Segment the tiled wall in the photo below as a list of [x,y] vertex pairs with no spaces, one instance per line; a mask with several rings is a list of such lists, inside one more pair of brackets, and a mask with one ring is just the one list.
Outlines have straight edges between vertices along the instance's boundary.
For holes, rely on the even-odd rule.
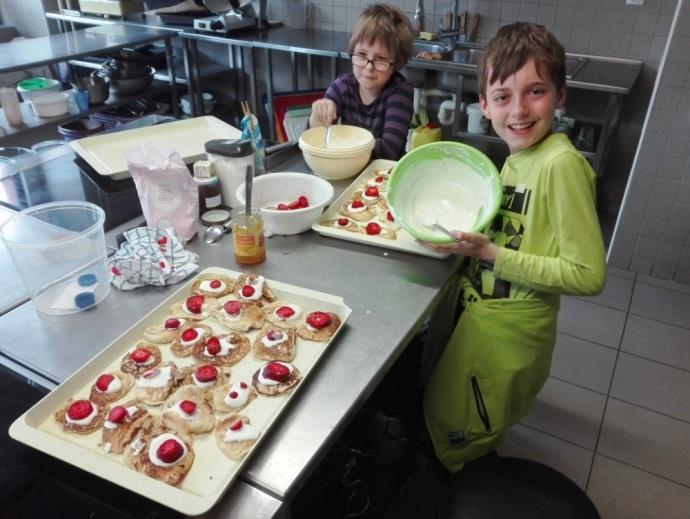
[[690,1],[680,0],[678,18],[670,37],[668,51],[656,85],[651,108],[637,153],[609,258],[612,265],[657,277],[690,284],[690,244],[688,237],[690,224]]

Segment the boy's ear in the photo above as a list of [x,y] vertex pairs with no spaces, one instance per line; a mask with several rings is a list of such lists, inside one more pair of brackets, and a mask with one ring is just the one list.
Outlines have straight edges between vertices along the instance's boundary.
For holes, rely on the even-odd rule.
[[563,84],[559,90],[557,94],[558,97],[557,102],[557,108],[561,108],[564,107],[567,95],[567,89],[565,84]]
[[487,119],[491,119],[488,104],[484,96],[480,94],[479,96],[479,100],[480,106],[484,115]]

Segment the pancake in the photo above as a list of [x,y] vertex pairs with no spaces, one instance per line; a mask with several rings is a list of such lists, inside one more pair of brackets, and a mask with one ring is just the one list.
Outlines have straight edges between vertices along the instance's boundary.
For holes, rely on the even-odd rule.
[[234,293],[236,298],[241,302],[254,303],[260,306],[276,301],[276,297],[271,290],[263,276],[251,274],[242,274],[237,280]]
[[239,381],[232,384],[224,384],[216,388],[213,392],[213,406],[216,413],[238,412],[254,400],[257,396],[256,390],[244,381]]
[[264,328],[257,336],[253,344],[253,354],[255,358],[263,360],[274,360],[287,362],[291,362],[295,358],[296,348],[295,349],[296,337],[295,330],[291,328],[282,328],[272,325]]
[[105,407],[94,403],[87,399],[80,399],[76,400],[70,400],[62,407],[54,413],[54,418],[62,427],[63,431],[79,434],[89,434],[101,428],[104,422]]
[[211,336],[203,343],[196,344],[193,349],[193,354],[194,358],[203,363],[207,363],[216,366],[233,366],[242,360],[249,352],[251,348],[250,341],[247,337],[239,333],[230,333],[230,334]]
[[304,323],[297,329],[297,335],[304,339],[322,342],[328,341],[336,332],[341,324],[341,320],[336,314],[329,312],[318,312],[312,312],[306,316]]
[[203,344],[205,340],[214,333],[210,326],[195,321],[191,321],[188,326],[181,329],[171,344],[171,350],[173,354],[179,357],[187,357],[191,355],[196,344]]
[[132,387],[134,383],[134,376],[120,371],[114,371],[112,372],[104,373],[99,376],[92,386],[89,399],[93,402],[102,406],[113,402],[123,397]]
[[170,394],[179,384],[182,374],[173,362],[167,362],[157,367],[152,369],[142,374],[135,382],[135,396],[139,401],[151,406],[157,406],[162,404]]
[[115,405],[107,409],[105,415],[106,418],[102,428],[102,445],[105,452],[113,454],[122,454],[127,444],[129,444],[139,429],[147,425],[153,418],[141,404],[135,400],[130,400],[119,405]]
[[148,370],[159,365],[161,361],[161,353],[159,348],[155,345],[141,342],[137,344],[134,348],[126,353],[121,360],[120,370],[124,373],[132,374],[136,377]]
[[364,222],[369,220],[375,216],[374,211],[365,202],[355,195],[353,199],[343,204],[340,211],[342,215],[358,222]]
[[259,329],[264,325],[265,319],[265,315],[263,309],[255,303],[243,302],[234,299],[226,301],[218,308],[212,312],[212,318],[221,325],[230,330],[238,332],[247,332],[252,329]]
[[217,306],[216,298],[204,296],[204,295],[197,294],[188,297],[186,300],[178,302],[172,305],[170,310],[172,314],[177,315],[184,318],[196,320],[203,320],[210,317],[211,313]]
[[[191,439],[184,433],[167,427],[156,421],[151,422],[138,431],[133,441],[128,444],[124,452],[125,463],[130,467],[148,476],[173,486],[177,486],[184,478],[193,464],[194,456]],[[169,463],[161,458],[162,450],[169,445],[165,441],[172,441],[182,453],[180,457],[173,460],[171,455]]]
[[323,225],[337,229],[344,230],[356,233],[361,233],[362,231],[359,225],[353,220],[345,216],[343,216],[338,218],[324,222]]
[[282,300],[264,306],[264,311],[266,316],[266,320],[275,325],[285,328],[295,328],[301,322],[301,318],[303,315],[303,309],[297,304]]
[[212,408],[205,393],[202,390],[190,385],[179,387],[167,400],[161,417],[164,424],[174,429],[184,431],[191,434],[198,434],[210,431],[215,426],[215,420]]
[[289,390],[301,381],[301,372],[293,365],[286,362],[273,361],[267,363],[255,372],[252,378],[252,384],[258,393],[269,396],[275,396],[283,393]]
[[238,460],[243,458],[256,442],[260,435],[259,429],[251,425],[249,418],[245,416],[237,414],[233,414],[225,418],[218,423],[215,430],[215,437],[218,446],[225,455],[234,460]]
[[229,374],[221,369],[208,363],[186,366],[182,371],[182,377],[181,386],[189,385],[197,388],[209,394],[217,387],[225,383]]
[[191,289],[193,293],[216,298],[222,297],[233,292],[235,284],[233,280],[223,275],[217,274],[206,274],[198,277],[193,283]]
[[185,326],[190,320],[189,318],[179,317],[173,316],[171,315],[158,324],[154,324],[147,327],[143,334],[143,338],[150,343],[163,344],[171,343],[179,333],[179,329]]

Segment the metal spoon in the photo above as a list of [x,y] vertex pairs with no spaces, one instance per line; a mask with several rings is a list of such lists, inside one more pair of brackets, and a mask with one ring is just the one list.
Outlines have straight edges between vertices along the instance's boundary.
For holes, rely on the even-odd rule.
[[437,222],[435,217],[431,213],[425,212],[420,212],[417,216],[418,221],[424,226],[428,228],[437,230],[442,232],[448,236],[455,241],[457,238],[453,235],[451,231]]
[[332,125],[329,125],[325,133],[323,142],[322,146],[324,149],[327,148],[330,140],[330,137]]
[[230,223],[224,225],[222,224],[215,224],[210,226],[206,228],[204,235],[204,243],[211,244],[221,238],[223,234],[230,232]]
[[247,165],[245,175],[245,202],[246,200],[245,212],[246,216],[251,214],[251,204],[253,181],[253,169],[252,165]]

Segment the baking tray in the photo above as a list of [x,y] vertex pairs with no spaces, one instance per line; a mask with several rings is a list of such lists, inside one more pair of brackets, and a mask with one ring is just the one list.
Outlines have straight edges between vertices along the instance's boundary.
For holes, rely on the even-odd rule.
[[68,142],[70,146],[98,173],[116,180],[129,177],[125,153],[145,141],[173,147],[187,164],[206,157],[204,145],[207,141],[214,139],[240,139],[241,131],[213,116],[203,116],[135,129],[97,135]]
[[[303,379],[296,387],[284,394],[270,397],[260,395],[241,412],[263,431],[256,443],[243,460],[235,461],[225,456],[216,445],[213,431],[199,435],[193,435],[194,462],[188,474],[177,488],[134,471],[125,465],[124,456],[105,453],[102,448],[100,430],[87,435],[65,434],[53,418],[53,413],[64,405],[69,398],[87,398],[90,387],[100,373],[119,368],[121,357],[141,339],[146,326],[160,322],[170,314],[169,309],[174,302],[183,301],[189,294],[195,276],[45,397],[16,420],[8,430],[12,438],[125,488],[187,515],[199,515],[211,508],[226,491],[247,461],[266,437],[271,426],[304,384],[307,377],[343,327],[326,344],[297,338],[297,352],[293,364],[301,371]],[[278,299],[286,299],[301,306],[305,312],[320,310],[334,312],[344,324],[351,311],[339,297],[267,279],[267,283]],[[250,383],[252,374],[267,362],[255,359],[250,352],[241,362],[230,368],[230,381],[244,380]],[[193,357],[181,358],[172,355],[166,345],[160,347],[163,362],[173,359],[180,368],[194,363]],[[202,271],[199,275],[217,273],[236,279],[242,272],[212,267]],[[216,333],[225,330],[207,318],[202,322],[211,326]],[[122,398],[112,405],[133,398],[133,388]],[[145,406],[153,416],[161,413],[155,408]],[[246,334],[252,342],[259,332],[253,331]]]
[[[381,170],[391,170],[397,161],[378,159],[373,161],[369,165],[342,194],[338,197],[312,226],[313,230],[322,235],[360,243],[431,257],[444,259],[448,257],[450,253],[439,253],[418,244],[414,238],[398,225],[394,225],[396,233],[396,238],[392,239],[369,235],[365,233],[357,233],[325,225],[323,223],[337,219],[340,215],[340,210],[342,205],[353,197],[356,191],[360,191],[366,186],[366,182],[371,178],[374,171]],[[368,222],[362,222],[364,226]],[[381,223],[379,219],[374,220]],[[382,193],[385,199],[385,192]]]

